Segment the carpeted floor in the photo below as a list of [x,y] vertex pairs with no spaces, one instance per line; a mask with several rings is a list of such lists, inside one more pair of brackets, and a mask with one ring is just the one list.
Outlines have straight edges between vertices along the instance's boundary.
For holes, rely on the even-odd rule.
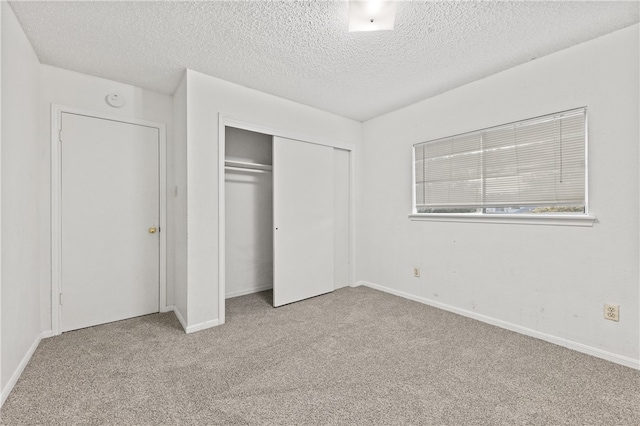
[[157,314],[67,333],[43,341],[2,409],[2,422],[7,425],[68,424],[162,425],[167,424],[220,425],[302,425],[306,424],[381,425],[640,425],[640,372],[450,313],[364,287],[350,288],[276,309],[271,307],[271,291],[227,300],[227,324],[186,336],[173,314]]

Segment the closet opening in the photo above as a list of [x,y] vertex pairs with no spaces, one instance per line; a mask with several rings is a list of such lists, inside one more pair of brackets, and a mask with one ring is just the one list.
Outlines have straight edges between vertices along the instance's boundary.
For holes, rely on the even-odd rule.
[[272,136],[264,134],[226,126],[225,131],[225,267],[225,299],[269,290],[273,288],[273,213]]
[[221,117],[219,163],[220,167],[219,222],[221,237],[219,241],[221,263],[219,279],[220,324],[225,322],[226,300],[259,292],[264,302],[275,308],[331,292],[354,282],[355,276],[353,264],[353,148],[319,138],[295,139],[281,136],[279,132],[241,122],[235,127],[236,120]]

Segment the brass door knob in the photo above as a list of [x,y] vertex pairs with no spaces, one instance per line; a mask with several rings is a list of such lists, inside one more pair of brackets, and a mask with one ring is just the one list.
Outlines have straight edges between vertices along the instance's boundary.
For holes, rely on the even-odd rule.
[[153,227],[152,227],[150,228],[149,228],[148,232],[152,234],[157,232],[157,228]]

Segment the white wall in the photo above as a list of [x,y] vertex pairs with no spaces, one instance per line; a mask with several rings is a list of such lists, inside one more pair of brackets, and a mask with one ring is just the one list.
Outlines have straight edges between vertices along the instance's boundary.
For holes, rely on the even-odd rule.
[[174,140],[173,154],[175,183],[173,188],[174,192],[174,225],[175,245],[173,249],[175,254],[174,261],[174,302],[176,313],[184,328],[188,317],[187,304],[187,194],[187,96],[186,73],[174,93],[173,106]]
[[[629,365],[638,367],[640,326],[639,305],[639,127],[639,26],[631,27],[528,63],[366,122],[363,126],[363,155],[359,186],[358,278],[426,302],[435,304]],[[589,211],[599,219],[592,228],[502,224],[418,222],[407,219],[411,209],[411,144],[581,106],[588,106],[589,132]],[[620,304],[620,323],[603,320],[604,302]],[[421,267],[422,278],[412,278],[412,266]]]
[[[217,324],[219,319],[218,280],[218,115],[220,113],[259,125],[295,133],[296,135],[310,135],[358,145],[361,137],[361,123],[218,79],[187,69],[187,100],[188,198],[188,228],[198,230],[188,234],[188,295],[189,327],[204,327]],[[300,136],[296,139],[307,139]]]
[[[43,149],[42,165],[40,169],[40,196],[43,207],[43,213],[40,218],[41,240],[41,278],[42,330],[51,330],[51,295],[50,218],[51,189],[50,182],[51,104],[58,104],[68,107],[79,108],[93,112],[147,120],[166,124],[167,138],[167,247],[167,305],[173,305],[174,283],[174,236],[173,232],[174,200],[172,189],[174,185],[172,145],[173,141],[173,97],[140,88],[47,65],[41,65],[42,92],[39,112],[41,122],[39,143]],[[121,108],[113,108],[106,103],[105,98],[108,93],[118,93],[126,102]]]
[[40,167],[43,159],[43,151],[38,139],[40,87],[39,62],[16,18],[7,2],[1,2],[2,14],[1,38],[2,132],[1,158],[2,234],[2,262],[1,354],[2,403],[4,401],[39,340],[40,332],[40,220],[39,214],[43,208],[39,202]]
[[[272,183],[273,177],[271,173],[257,173],[233,171],[226,171],[225,176],[225,205],[226,211],[225,248],[226,252],[225,283],[226,298],[233,297],[273,288],[273,188]],[[267,164],[272,164],[272,136],[235,128],[227,127],[225,137],[225,159],[229,160]]]
[[273,136],[232,127],[226,127],[225,132],[225,159],[234,161],[258,163],[271,165],[273,157]]
[[[2,243],[1,245],[2,237],[2,192],[1,188],[2,180],[2,110],[1,104],[3,103],[0,101],[0,407],[2,406],[4,399],[1,395],[3,395],[2,376],[2,333],[2,254]],[[2,99],[2,56],[1,51],[3,27],[2,22],[2,11],[3,9],[0,5],[0,100]]]
[[334,263],[334,289],[340,288],[356,283],[351,283],[350,268],[351,263],[350,254],[350,240],[351,226],[350,222],[351,208],[351,189],[350,185],[351,181],[351,175],[350,152],[342,149],[334,149]]

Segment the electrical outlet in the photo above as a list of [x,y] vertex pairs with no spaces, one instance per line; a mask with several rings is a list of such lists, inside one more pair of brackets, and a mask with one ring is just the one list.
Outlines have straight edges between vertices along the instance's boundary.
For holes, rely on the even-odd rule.
[[610,320],[618,322],[619,320],[619,305],[608,304],[604,304],[604,318]]
[[413,270],[414,277],[418,278],[419,276],[420,278],[420,268],[418,267],[414,267]]

